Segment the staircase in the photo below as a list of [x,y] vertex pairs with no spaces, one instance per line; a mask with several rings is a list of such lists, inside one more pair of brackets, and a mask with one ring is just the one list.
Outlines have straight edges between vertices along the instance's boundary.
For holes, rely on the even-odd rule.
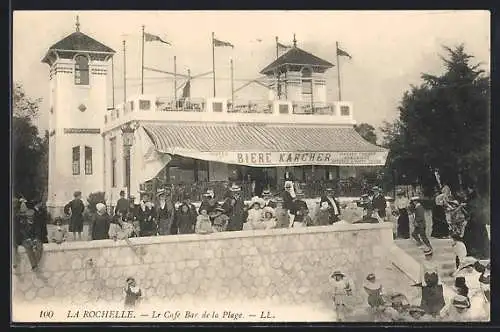
[[[452,239],[439,239],[429,238],[430,241],[433,247],[433,259],[437,264],[439,269],[441,282],[446,285],[452,287],[454,284],[454,278],[450,274],[456,270],[455,261],[455,257],[452,246]],[[418,262],[422,262],[424,259],[423,249],[418,247],[413,239],[394,239],[395,244]]]

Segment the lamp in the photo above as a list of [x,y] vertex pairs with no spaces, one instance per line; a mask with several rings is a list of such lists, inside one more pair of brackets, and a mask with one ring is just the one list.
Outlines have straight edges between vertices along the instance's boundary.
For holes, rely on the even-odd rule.
[[127,190],[129,197],[130,195],[131,168],[130,161],[130,154],[131,148],[134,143],[134,135],[135,131],[139,126],[138,122],[134,121],[133,122],[129,122],[121,126],[120,128],[122,132],[123,148],[123,153],[125,169],[125,183]]

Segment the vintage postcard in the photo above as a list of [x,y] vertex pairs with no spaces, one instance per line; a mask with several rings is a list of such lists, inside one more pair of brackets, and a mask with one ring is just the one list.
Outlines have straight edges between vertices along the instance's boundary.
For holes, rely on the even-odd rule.
[[490,157],[490,13],[486,11],[17,11],[13,12],[12,152],[12,181],[11,274],[12,322],[76,323],[245,322],[466,322],[490,320],[490,213],[489,209]]

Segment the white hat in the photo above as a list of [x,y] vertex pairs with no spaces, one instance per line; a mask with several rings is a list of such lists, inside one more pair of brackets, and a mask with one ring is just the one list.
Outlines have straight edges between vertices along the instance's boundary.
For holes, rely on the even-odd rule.
[[105,204],[101,203],[97,203],[96,206],[96,210],[99,212],[104,212],[106,208]]
[[264,207],[263,212],[264,217],[266,213],[271,213],[271,217],[274,218],[275,216],[275,211],[272,207],[266,206],[268,207]]
[[254,204],[259,204],[262,209],[265,205],[265,203],[264,199],[261,198],[257,196],[254,196],[251,201],[250,206],[251,207],[253,207]]
[[477,259],[473,257],[469,256],[467,256],[460,260],[460,264],[457,270],[458,271],[459,271],[467,267],[472,267],[477,261]]

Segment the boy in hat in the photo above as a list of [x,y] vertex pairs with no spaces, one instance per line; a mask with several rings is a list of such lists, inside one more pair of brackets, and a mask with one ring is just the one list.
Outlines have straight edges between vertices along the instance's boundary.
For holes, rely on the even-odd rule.
[[85,208],[85,206],[82,200],[82,196],[81,191],[74,191],[74,199],[64,206],[64,212],[65,214],[70,216],[69,232],[73,232],[73,239],[76,240],[78,235],[78,240],[83,239],[81,234],[83,230],[83,215]]
[[219,203],[217,202],[215,198],[215,194],[213,190],[207,190],[203,195],[203,199],[199,209],[198,212],[201,213],[201,210],[204,209],[206,210],[208,214],[211,218],[212,221],[213,219],[213,215],[217,207],[220,207]]
[[222,232],[226,230],[227,225],[229,221],[229,217],[228,216],[224,214],[224,209],[220,207],[217,207],[214,212],[213,219],[213,230],[216,232]]
[[348,309],[347,306],[347,297],[352,295],[352,291],[351,284],[340,270],[336,270],[331,276],[330,281],[332,285],[333,295],[333,300],[335,305],[335,309],[337,317],[337,321],[341,322],[345,320],[345,316]]
[[426,234],[426,229],[425,210],[420,201],[420,197],[412,197],[411,202],[414,207],[414,216],[413,220],[414,226],[414,230],[412,234],[413,237],[417,243],[418,246],[421,247],[424,245],[428,248],[432,249],[432,246]]
[[124,288],[125,298],[125,308],[127,309],[131,309],[135,308],[141,298],[142,294],[141,288],[137,287],[135,279],[132,277],[128,277],[126,280],[126,287]]
[[324,195],[320,198],[320,205],[321,207],[325,201],[328,205],[329,217],[329,224],[332,224],[338,221],[339,221],[341,212],[340,207],[340,205],[334,196],[334,190],[331,188],[327,188]]

